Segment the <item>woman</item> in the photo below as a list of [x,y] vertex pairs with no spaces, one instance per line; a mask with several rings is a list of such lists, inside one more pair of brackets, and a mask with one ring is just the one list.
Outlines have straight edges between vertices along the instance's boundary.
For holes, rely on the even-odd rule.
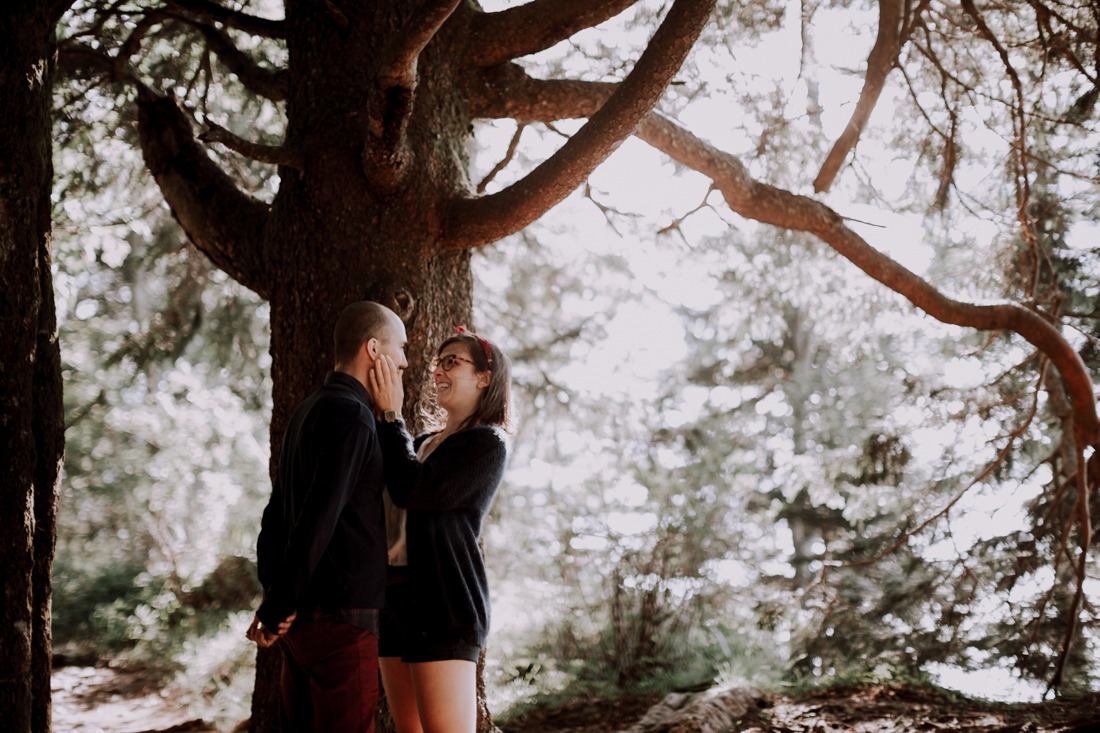
[[437,403],[447,416],[442,429],[412,439],[400,418],[404,394],[398,367],[391,359],[381,359],[369,375],[369,387],[377,411],[384,416],[377,428],[383,451],[385,481],[393,503],[407,510],[405,540],[408,569],[392,577],[382,618],[379,655],[383,683],[398,733],[474,732],[476,725],[476,665],[489,628],[489,596],[485,568],[479,545],[480,528],[503,476],[507,458],[510,366],[508,358],[487,340],[462,328],[440,346],[432,369]]

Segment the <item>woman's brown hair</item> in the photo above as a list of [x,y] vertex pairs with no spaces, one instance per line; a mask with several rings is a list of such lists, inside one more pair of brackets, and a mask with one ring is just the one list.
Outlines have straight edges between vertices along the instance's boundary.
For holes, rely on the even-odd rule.
[[475,410],[463,423],[460,429],[481,425],[494,426],[507,430],[510,426],[510,360],[496,345],[481,336],[459,327],[457,333],[444,341],[437,350],[437,357],[451,344],[460,344],[472,361],[477,372],[490,372],[490,383],[482,392]]

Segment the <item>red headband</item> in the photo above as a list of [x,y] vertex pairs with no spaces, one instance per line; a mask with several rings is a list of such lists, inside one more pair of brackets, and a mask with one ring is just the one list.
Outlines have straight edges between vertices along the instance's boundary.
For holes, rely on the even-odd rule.
[[473,337],[479,342],[484,352],[490,371],[492,368],[492,363],[493,363],[490,346],[487,340],[467,330],[467,329],[463,324],[455,327],[457,333]]

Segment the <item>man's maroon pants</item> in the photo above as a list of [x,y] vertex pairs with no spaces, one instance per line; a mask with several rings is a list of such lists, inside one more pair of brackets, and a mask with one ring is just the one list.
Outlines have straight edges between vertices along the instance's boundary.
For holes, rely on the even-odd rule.
[[351,624],[324,620],[295,623],[281,641],[284,660],[281,680],[282,694],[282,723],[284,733],[373,733],[379,693],[378,682],[378,639],[374,633]]

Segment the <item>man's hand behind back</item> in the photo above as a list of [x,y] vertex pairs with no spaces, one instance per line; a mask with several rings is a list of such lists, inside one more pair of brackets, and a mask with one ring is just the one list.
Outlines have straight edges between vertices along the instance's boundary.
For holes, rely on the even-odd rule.
[[267,648],[271,646],[290,630],[296,615],[296,611],[280,623],[276,630],[265,627],[259,619],[255,617],[252,622],[246,633],[246,638],[254,642],[261,648]]

